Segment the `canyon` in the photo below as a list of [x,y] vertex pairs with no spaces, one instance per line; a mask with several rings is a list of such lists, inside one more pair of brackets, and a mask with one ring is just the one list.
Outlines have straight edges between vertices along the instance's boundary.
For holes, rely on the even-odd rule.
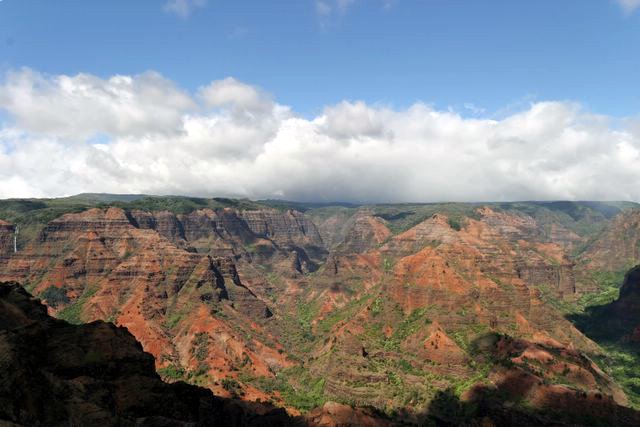
[[[48,314],[76,325],[110,322],[128,331],[152,357],[153,366],[164,381],[208,389],[219,399],[272,409],[279,407],[306,423],[321,425],[355,425],[422,424],[426,418],[444,425],[459,425],[464,419],[489,420],[500,426],[508,416],[524,425],[543,425],[547,422],[635,425],[638,421],[635,383],[621,383],[606,361],[612,354],[590,325],[623,329],[618,339],[633,358],[638,335],[637,274],[628,270],[640,263],[640,207],[631,203],[561,202],[333,206],[267,201],[142,196],[120,200],[117,196],[85,195],[65,199],[0,201],[0,281],[17,283],[45,303]],[[608,327],[593,319],[606,308],[592,309],[590,302],[604,294],[608,318],[620,319]],[[19,226],[18,253],[13,253],[14,227]]]

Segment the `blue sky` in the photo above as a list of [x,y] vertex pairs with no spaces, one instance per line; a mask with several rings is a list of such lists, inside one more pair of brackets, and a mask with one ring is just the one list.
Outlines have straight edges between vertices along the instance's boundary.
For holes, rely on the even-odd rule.
[[4,0],[0,2],[0,66],[4,71],[26,66],[44,73],[72,75],[81,71],[103,77],[155,70],[190,91],[215,80],[230,76],[259,86],[274,95],[278,101],[307,116],[317,114],[323,107],[344,100],[360,100],[403,108],[419,100],[445,109],[451,106],[465,113],[464,104],[470,104],[494,113],[530,100],[569,100],[579,102],[594,112],[618,116],[635,115],[640,109],[640,11],[633,10],[634,0],[626,0],[628,8],[613,0],[326,0],[326,10],[314,0],[268,1],[197,0],[188,17],[166,7],[167,0],[120,0],[98,1],[60,0]]

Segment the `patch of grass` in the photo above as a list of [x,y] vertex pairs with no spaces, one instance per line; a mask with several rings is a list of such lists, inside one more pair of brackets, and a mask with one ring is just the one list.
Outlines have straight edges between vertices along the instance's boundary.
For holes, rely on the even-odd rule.
[[202,362],[207,358],[208,354],[209,336],[208,333],[204,332],[198,332],[194,337],[192,341],[192,347],[191,351],[195,358],[198,362]]
[[447,221],[449,226],[454,230],[456,231],[460,231],[462,228],[462,224],[460,218],[456,217],[449,217]]
[[387,258],[384,258],[382,267],[384,272],[387,273],[391,273],[393,269],[394,263],[391,259]]
[[185,378],[186,371],[182,367],[172,364],[167,367],[158,369],[157,371],[160,376],[165,379],[174,380],[181,380]]
[[70,301],[67,295],[66,288],[62,287],[51,286],[41,293],[40,296],[41,299],[45,299],[48,305],[55,308],[61,304],[66,304]]
[[430,319],[426,317],[427,309],[426,307],[422,308],[419,308],[411,312],[398,326],[394,333],[397,338],[402,341],[422,328],[432,323]]
[[224,378],[221,382],[222,387],[227,391],[234,397],[238,397],[244,394],[241,387],[240,383],[236,380],[232,378]]
[[312,375],[302,366],[295,366],[297,367],[288,368],[277,373],[275,377],[255,377],[245,374],[240,377],[243,382],[250,383],[255,387],[267,393],[271,393],[278,392],[286,404],[304,412],[323,405],[327,401],[324,392],[325,379],[316,377]]
[[94,284],[87,284],[82,295],[76,299],[73,303],[65,308],[57,314],[58,318],[66,321],[73,324],[78,324],[82,323],[82,313],[84,306],[89,299],[98,291],[98,286]]
[[630,406],[640,411],[640,352],[636,350],[617,343],[602,343],[601,341],[600,345],[606,351],[606,355],[595,355],[593,357],[597,364],[623,388],[629,400]]
[[371,295],[367,295],[361,298],[352,300],[343,307],[335,309],[335,310],[329,313],[321,320],[317,323],[317,330],[322,334],[328,333],[336,324],[353,316],[356,312],[362,308],[362,306],[368,302],[372,296]]
[[180,313],[170,313],[172,314],[168,315],[164,323],[165,327],[169,329],[173,329],[182,319],[184,314]]

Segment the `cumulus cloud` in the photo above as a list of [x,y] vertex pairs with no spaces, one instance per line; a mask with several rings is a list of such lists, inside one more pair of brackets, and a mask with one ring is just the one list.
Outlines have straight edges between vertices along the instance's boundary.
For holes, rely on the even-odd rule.
[[102,79],[92,75],[48,76],[27,70],[9,73],[0,89],[0,112],[8,118],[0,128],[0,197],[62,196],[82,192],[103,192],[282,198],[293,200],[400,201],[466,201],[556,199],[640,200],[640,120],[622,120],[593,114],[576,104],[565,102],[538,102],[498,120],[475,116],[471,119],[453,111],[441,111],[421,102],[404,109],[346,101],[325,108],[317,117],[302,118],[260,89],[231,78],[212,82],[190,95],[156,73]]
[[24,130],[73,139],[81,139],[99,132],[114,136],[141,135],[148,133],[172,133],[180,130],[182,126],[182,114],[196,106],[190,96],[157,73],[149,72],[135,76],[114,76],[108,79],[103,79],[88,74],[49,76],[27,69],[9,73],[0,88],[0,107],[13,117],[17,125]]
[[179,17],[183,19],[188,18],[195,9],[204,7],[207,3],[207,0],[168,0],[164,5],[163,9],[167,12],[175,14]]
[[274,106],[268,95],[259,89],[247,84],[241,82],[231,77],[221,80],[212,82],[208,85],[203,87],[199,90],[199,94],[207,106],[221,108],[230,107],[235,110],[262,112],[269,110]]

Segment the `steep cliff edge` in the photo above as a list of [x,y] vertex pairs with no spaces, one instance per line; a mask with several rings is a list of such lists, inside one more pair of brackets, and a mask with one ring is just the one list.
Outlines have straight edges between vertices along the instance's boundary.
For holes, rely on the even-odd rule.
[[623,271],[640,262],[640,209],[630,209],[616,216],[600,234],[591,242],[586,247],[579,257],[582,265],[589,270],[604,271]]
[[270,266],[281,263],[286,264],[287,258],[294,257],[294,269],[301,273],[315,270],[324,260],[326,253],[323,242],[318,231],[313,223],[301,213],[291,210],[282,212],[268,209],[239,211],[230,208],[216,210],[200,209],[184,214],[177,214],[166,211],[148,211],[132,210],[127,212],[133,223],[137,228],[154,230],[175,244],[182,247],[193,248],[200,252],[218,256],[234,257],[249,262]]
[[109,426],[288,426],[299,425],[281,409],[219,398],[205,389],[183,383],[169,384],[162,382],[154,369],[154,360],[126,329],[99,321],[83,325],[74,325],[48,317],[46,308],[16,284],[1,283],[0,288],[0,405],[0,419],[13,425],[44,426],[92,425]]
[[187,379],[210,388],[220,394],[230,395],[222,381],[243,365],[260,375],[271,375],[274,368],[290,365],[277,341],[269,333],[266,327],[272,314],[267,304],[240,280],[233,259],[196,253],[177,246],[154,230],[136,227],[126,211],[112,207],[91,209],[80,213],[67,214],[50,222],[32,243],[4,263],[0,269],[0,280],[19,280],[32,292],[46,301],[52,313],[59,317],[76,323],[97,320],[109,320],[126,327],[156,359],[156,365],[175,378]]
[[[173,200],[153,199],[158,209],[137,205],[105,206],[54,216],[20,245],[20,252],[0,258],[0,280],[19,280],[48,305],[50,314],[78,323],[105,319],[127,328],[153,356],[162,378],[205,386],[218,395],[271,402],[294,411],[310,411],[319,423],[336,419],[380,419],[373,413],[354,414],[341,405],[371,405],[388,413],[406,413],[405,421],[421,414],[445,390],[452,388],[457,399],[489,375],[492,390],[500,387],[506,377],[518,376],[502,365],[518,365],[540,381],[563,385],[564,389],[536,386],[521,395],[542,405],[544,395],[583,393],[602,396],[609,408],[626,401],[616,384],[588,361],[603,350],[577,330],[544,297],[570,300],[580,295],[571,251],[585,242],[586,236],[572,221],[507,207],[451,204],[425,217],[424,213],[442,206],[393,206],[353,208],[345,216],[330,208],[318,228],[309,219],[314,215],[238,201],[245,208],[213,207],[213,202],[189,199],[190,209],[174,209]],[[494,333],[520,343],[506,355],[492,350],[490,358],[473,353],[476,340]],[[541,363],[538,372],[529,368]]]
[[13,252],[14,246],[14,240],[15,226],[5,221],[0,220],[0,258],[5,258],[9,256]]

